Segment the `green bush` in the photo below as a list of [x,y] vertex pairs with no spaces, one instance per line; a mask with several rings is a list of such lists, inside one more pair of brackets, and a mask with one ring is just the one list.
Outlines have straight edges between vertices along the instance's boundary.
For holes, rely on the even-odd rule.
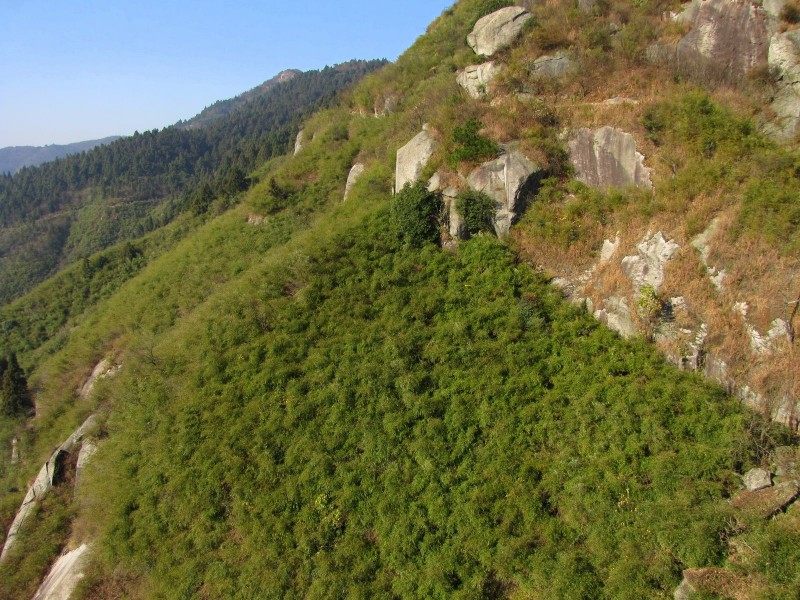
[[413,184],[406,184],[403,189],[398,192],[391,205],[392,226],[399,238],[409,245],[417,248],[427,242],[433,242],[437,240],[439,230],[438,221],[442,203],[439,195],[428,191],[424,182],[419,181]]
[[493,220],[495,213],[495,203],[493,199],[481,192],[469,190],[459,193],[456,199],[456,210],[462,218],[470,235],[485,231],[489,232],[493,231]]
[[496,157],[500,152],[500,148],[497,143],[479,134],[479,130],[484,126],[478,118],[471,118],[462,126],[458,126],[454,127],[451,138],[456,147],[450,155],[450,160],[451,166],[455,167],[459,162],[466,161],[473,161],[490,159]]

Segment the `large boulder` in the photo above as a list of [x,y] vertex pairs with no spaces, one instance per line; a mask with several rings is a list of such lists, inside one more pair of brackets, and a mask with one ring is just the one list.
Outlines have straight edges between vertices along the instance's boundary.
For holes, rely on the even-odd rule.
[[752,492],[767,488],[772,486],[772,480],[770,472],[764,469],[758,468],[753,468],[743,475],[743,482],[747,490]]
[[477,21],[472,31],[467,37],[468,45],[479,55],[490,56],[502,49],[511,45],[520,34],[525,24],[532,16],[528,11],[521,7],[513,6],[503,8],[483,17]]
[[574,67],[573,61],[563,52],[559,52],[551,56],[551,55],[541,56],[535,60],[531,68],[531,72],[535,75],[546,77],[559,77],[564,75],[571,71]]
[[526,198],[535,193],[543,174],[542,169],[510,145],[499,158],[484,163],[471,172],[467,178],[468,185],[474,190],[484,193],[495,201],[496,209],[494,220],[494,228],[499,238],[507,235],[511,225],[523,209]]
[[420,178],[426,165],[438,147],[438,143],[429,132],[428,126],[424,125],[423,130],[397,151],[395,181],[395,193],[400,191],[406,183],[414,183]]
[[86,543],[63,555],[55,562],[47,576],[35,594],[32,600],[69,600],[77,585],[85,576],[84,572],[87,562],[89,547]]
[[636,292],[646,286],[651,286],[657,293],[664,283],[664,269],[668,261],[675,257],[681,247],[673,240],[667,240],[660,231],[653,234],[647,233],[636,247],[637,251],[636,255],[627,256],[622,259],[622,269],[631,281]]
[[355,163],[349,171],[346,183],[344,195],[344,199],[346,200],[353,187],[357,181],[363,173],[365,169],[365,165],[361,163]]
[[605,188],[613,187],[618,188],[633,185],[648,189],[652,188],[650,169],[644,166],[644,156],[637,151],[635,140],[631,135],[619,129],[607,126],[596,129],[580,128],[575,138],[568,143],[570,159],[576,171],[577,178],[592,187]]
[[304,130],[301,129],[297,134],[295,140],[294,149],[293,154],[296,155],[303,149],[304,145]]
[[488,92],[491,83],[503,69],[503,66],[491,61],[480,65],[472,65],[459,72],[457,78],[457,83],[468,92],[470,96],[476,99],[484,97]]

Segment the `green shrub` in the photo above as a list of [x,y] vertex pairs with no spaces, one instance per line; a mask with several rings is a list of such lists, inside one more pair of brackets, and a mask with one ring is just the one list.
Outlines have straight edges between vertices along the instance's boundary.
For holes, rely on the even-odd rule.
[[418,180],[414,185],[406,184],[403,189],[398,192],[391,205],[392,225],[399,238],[409,245],[415,247],[420,246],[429,241],[436,241],[438,234],[438,220],[441,209],[441,200],[440,196],[427,190],[425,183]]
[[459,162],[466,161],[474,161],[490,159],[496,157],[500,152],[500,148],[497,143],[479,134],[479,130],[484,126],[478,118],[471,118],[462,126],[458,126],[454,127],[451,138],[456,147],[450,156],[450,160],[451,166],[455,167]]
[[484,231],[490,232],[493,231],[493,220],[495,213],[495,201],[485,194],[477,191],[470,190],[459,193],[456,199],[456,209],[464,221],[468,232],[471,235]]

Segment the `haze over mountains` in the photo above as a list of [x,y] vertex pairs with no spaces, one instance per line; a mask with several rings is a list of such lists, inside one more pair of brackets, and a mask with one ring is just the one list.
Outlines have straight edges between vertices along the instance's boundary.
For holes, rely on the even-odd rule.
[[120,136],[111,136],[101,139],[78,142],[62,145],[55,144],[43,146],[15,146],[0,148],[0,173],[15,173],[20,169],[26,166],[34,166],[72,154],[90,150],[97,146],[110,143],[120,138]]

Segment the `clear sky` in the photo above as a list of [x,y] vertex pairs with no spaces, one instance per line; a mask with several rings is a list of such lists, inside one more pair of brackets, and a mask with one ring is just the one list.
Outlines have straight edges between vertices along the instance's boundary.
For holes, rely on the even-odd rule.
[[229,98],[255,86],[287,68],[318,69],[354,58],[396,58],[422,34],[429,23],[456,0],[401,0],[369,2],[350,0],[296,1],[212,0],[0,0],[0,146],[61,144],[164,127],[182,119],[189,118],[217,100]]

